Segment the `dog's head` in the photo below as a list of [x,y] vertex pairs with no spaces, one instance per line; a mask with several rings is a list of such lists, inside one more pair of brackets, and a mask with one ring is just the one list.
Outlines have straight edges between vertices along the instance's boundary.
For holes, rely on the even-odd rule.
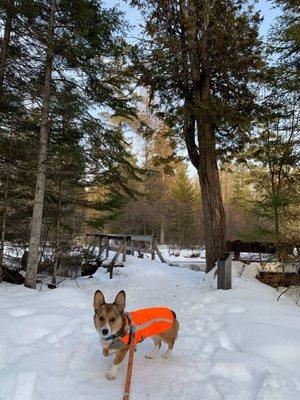
[[125,306],[126,298],[125,292],[123,290],[118,293],[113,303],[106,303],[103,293],[99,290],[97,290],[94,295],[94,325],[100,336],[100,340],[104,343],[108,343],[111,341],[105,339],[115,334],[121,330],[123,325],[123,315]]

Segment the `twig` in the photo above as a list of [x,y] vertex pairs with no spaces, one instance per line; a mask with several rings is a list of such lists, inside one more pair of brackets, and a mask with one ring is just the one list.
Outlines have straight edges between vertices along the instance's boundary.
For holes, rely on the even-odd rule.
[[238,277],[241,277],[243,272],[244,272],[246,266],[244,263],[238,275]]
[[277,301],[279,301],[280,297],[289,290],[291,286],[295,283],[296,277],[290,282],[290,283],[286,289],[278,296]]

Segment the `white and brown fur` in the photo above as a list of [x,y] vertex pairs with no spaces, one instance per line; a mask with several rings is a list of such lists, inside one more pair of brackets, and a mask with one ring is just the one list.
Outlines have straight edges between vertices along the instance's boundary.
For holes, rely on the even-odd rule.
[[[110,346],[114,340],[106,341],[105,338],[120,332],[128,332],[128,323],[124,312],[126,300],[126,296],[123,290],[118,293],[113,303],[106,303],[103,293],[99,290],[97,290],[94,295],[94,324],[97,331],[98,331],[103,348],[103,353],[106,357],[111,354],[117,354],[110,369],[106,374],[106,378],[110,380],[116,379],[119,368],[129,348],[129,344],[124,344],[116,350],[110,350]],[[175,341],[176,340],[179,328],[179,324],[176,318],[176,315],[173,311],[174,317],[173,324],[170,329],[152,337],[154,344],[154,349],[145,358],[151,359],[155,358],[161,346],[162,341],[168,345],[168,349],[162,356],[170,359]]]

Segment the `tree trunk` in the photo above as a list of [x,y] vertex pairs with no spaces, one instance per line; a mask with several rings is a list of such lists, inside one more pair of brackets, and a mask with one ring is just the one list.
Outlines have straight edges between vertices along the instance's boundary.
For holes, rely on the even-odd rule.
[[56,220],[55,231],[55,235],[54,246],[55,250],[53,266],[52,283],[52,284],[56,286],[57,282],[57,273],[59,257],[60,249],[59,245],[60,241],[60,237],[61,217],[61,209],[62,201],[61,197],[62,189],[62,182],[60,179],[59,185],[59,189],[58,193],[59,199],[58,197],[57,211]]
[[204,143],[203,145],[204,149],[200,153],[200,161],[198,173],[201,189],[202,204],[205,221],[204,233],[205,237],[206,257],[206,272],[209,272],[214,266],[218,258],[222,256],[226,251],[226,225],[225,214],[221,194],[218,171],[216,161],[215,149],[212,138],[208,136],[209,137],[203,138]]
[[164,244],[165,242],[165,221],[164,216],[161,216],[160,223],[160,244]]
[[[215,137],[213,129],[213,124],[210,87],[210,75],[208,49],[207,41],[209,18],[209,0],[206,0],[204,10],[204,30],[202,48],[202,55],[203,63],[202,68],[197,70],[194,75],[195,81],[194,89],[195,101],[195,112],[198,131],[199,151],[199,168],[198,172],[201,190],[203,213],[206,222],[205,227],[206,267],[206,272],[208,272],[214,267],[217,260],[220,257],[226,252],[226,221],[224,208],[222,199],[219,175],[217,164],[217,159]],[[195,83],[199,82],[199,86]]]
[[161,178],[162,188],[163,188],[160,201],[160,244],[164,244],[165,242],[165,217],[164,213],[165,195],[164,197],[165,190],[164,192],[165,186],[165,174],[163,168],[160,172]]
[[275,227],[275,231],[276,241],[278,242],[280,241],[280,237],[279,222],[279,215],[278,208],[275,204],[274,206],[274,213]]
[[[9,176],[9,172],[7,172],[6,175],[4,189],[4,203],[2,221],[1,231],[0,250],[0,283],[2,278],[4,255],[4,248],[6,233],[7,220],[8,208],[8,194],[10,182]],[[12,149],[12,145],[10,141],[9,150],[9,155],[11,155]]]
[[38,264],[38,257],[42,224],[42,219],[44,202],[44,198],[46,175],[47,157],[48,135],[49,111],[53,61],[53,50],[54,32],[55,20],[56,2],[55,0],[51,0],[50,7],[50,12],[49,23],[47,33],[47,41],[45,67],[45,72],[41,118],[39,150],[36,185],[30,234],[28,261],[26,272],[25,286],[32,288],[36,288],[36,279]]
[[3,91],[4,78],[5,74],[5,70],[7,58],[10,36],[12,25],[13,15],[14,5],[14,1],[12,0],[7,0],[6,2],[7,14],[5,23],[1,49],[0,64],[0,95],[2,95]]
[[1,283],[3,269],[4,253],[4,248],[6,233],[7,215],[8,207],[7,203],[8,199],[9,177],[9,174],[7,172],[6,177],[4,193],[4,206],[2,219],[1,234],[0,255],[0,281]]
[[[14,6],[14,0],[6,0],[6,6],[7,12],[2,41],[1,51],[0,58],[0,99],[3,94],[3,89],[5,72],[8,50],[12,25]],[[9,178],[9,173],[7,172],[5,181],[4,196],[4,206],[2,220],[0,246],[0,283],[2,278],[4,254],[4,246],[6,233],[7,217],[7,213],[8,207],[7,202],[8,198]]]
[[279,213],[277,203],[277,201],[279,194],[280,187],[276,187],[274,168],[271,165],[271,160],[269,163],[270,174],[271,176],[272,197],[273,206],[274,218],[274,226],[275,240],[278,244],[280,241],[279,222]]

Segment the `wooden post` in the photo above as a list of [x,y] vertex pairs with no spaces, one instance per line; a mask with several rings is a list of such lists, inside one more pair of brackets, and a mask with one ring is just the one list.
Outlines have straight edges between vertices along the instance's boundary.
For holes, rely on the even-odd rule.
[[138,258],[144,258],[144,255],[141,250],[140,247],[137,249],[138,254]]
[[122,261],[125,262],[126,262],[126,257],[127,247],[127,243],[126,236],[123,240],[123,252]]
[[218,261],[217,274],[217,289],[220,289],[227,290],[232,288],[232,266],[231,253],[229,252],[225,252],[222,257],[220,257]]
[[103,238],[100,238],[100,242],[99,251],[97,258],[97,260],[100,260],[103,252],[104,252],[106,246],[105,239],[103,244]]
[[109,256],[109,239],[107,235],[105,239],[106,243],[106,258],[110,257]]
[[102,239],[99,235],[98,242],[98,258],[97,256],[98,260],[100,258],[101,248]]
[[113,270],[114,266],[115,265],[111,264],[108,266],[108,270],[110,279],[112,279],[113,275]]
[[151,243],[151,259],[154,260],[155,260],[155,240],[153,236],[153,239]]
[[158,248],[156,240],[154,240],[154,248],[157,253],[157,254],[159,258],[162,263],[166,263],[166,262]]
[[124,248],[124,244],[122,243],[114,256],[108,267],[108,271],[110,275],[110,279],[112,279],[113,275],[113,269],[117,260],[118,257]]
[[239,261],[240,257],[240,251],[234,251],[234,256],[233,260],[238,261]]
[[134,250],[135,252],[134,248],[134,244],[133,240],[130,241],[131,255],[135,256],[134,255]]

